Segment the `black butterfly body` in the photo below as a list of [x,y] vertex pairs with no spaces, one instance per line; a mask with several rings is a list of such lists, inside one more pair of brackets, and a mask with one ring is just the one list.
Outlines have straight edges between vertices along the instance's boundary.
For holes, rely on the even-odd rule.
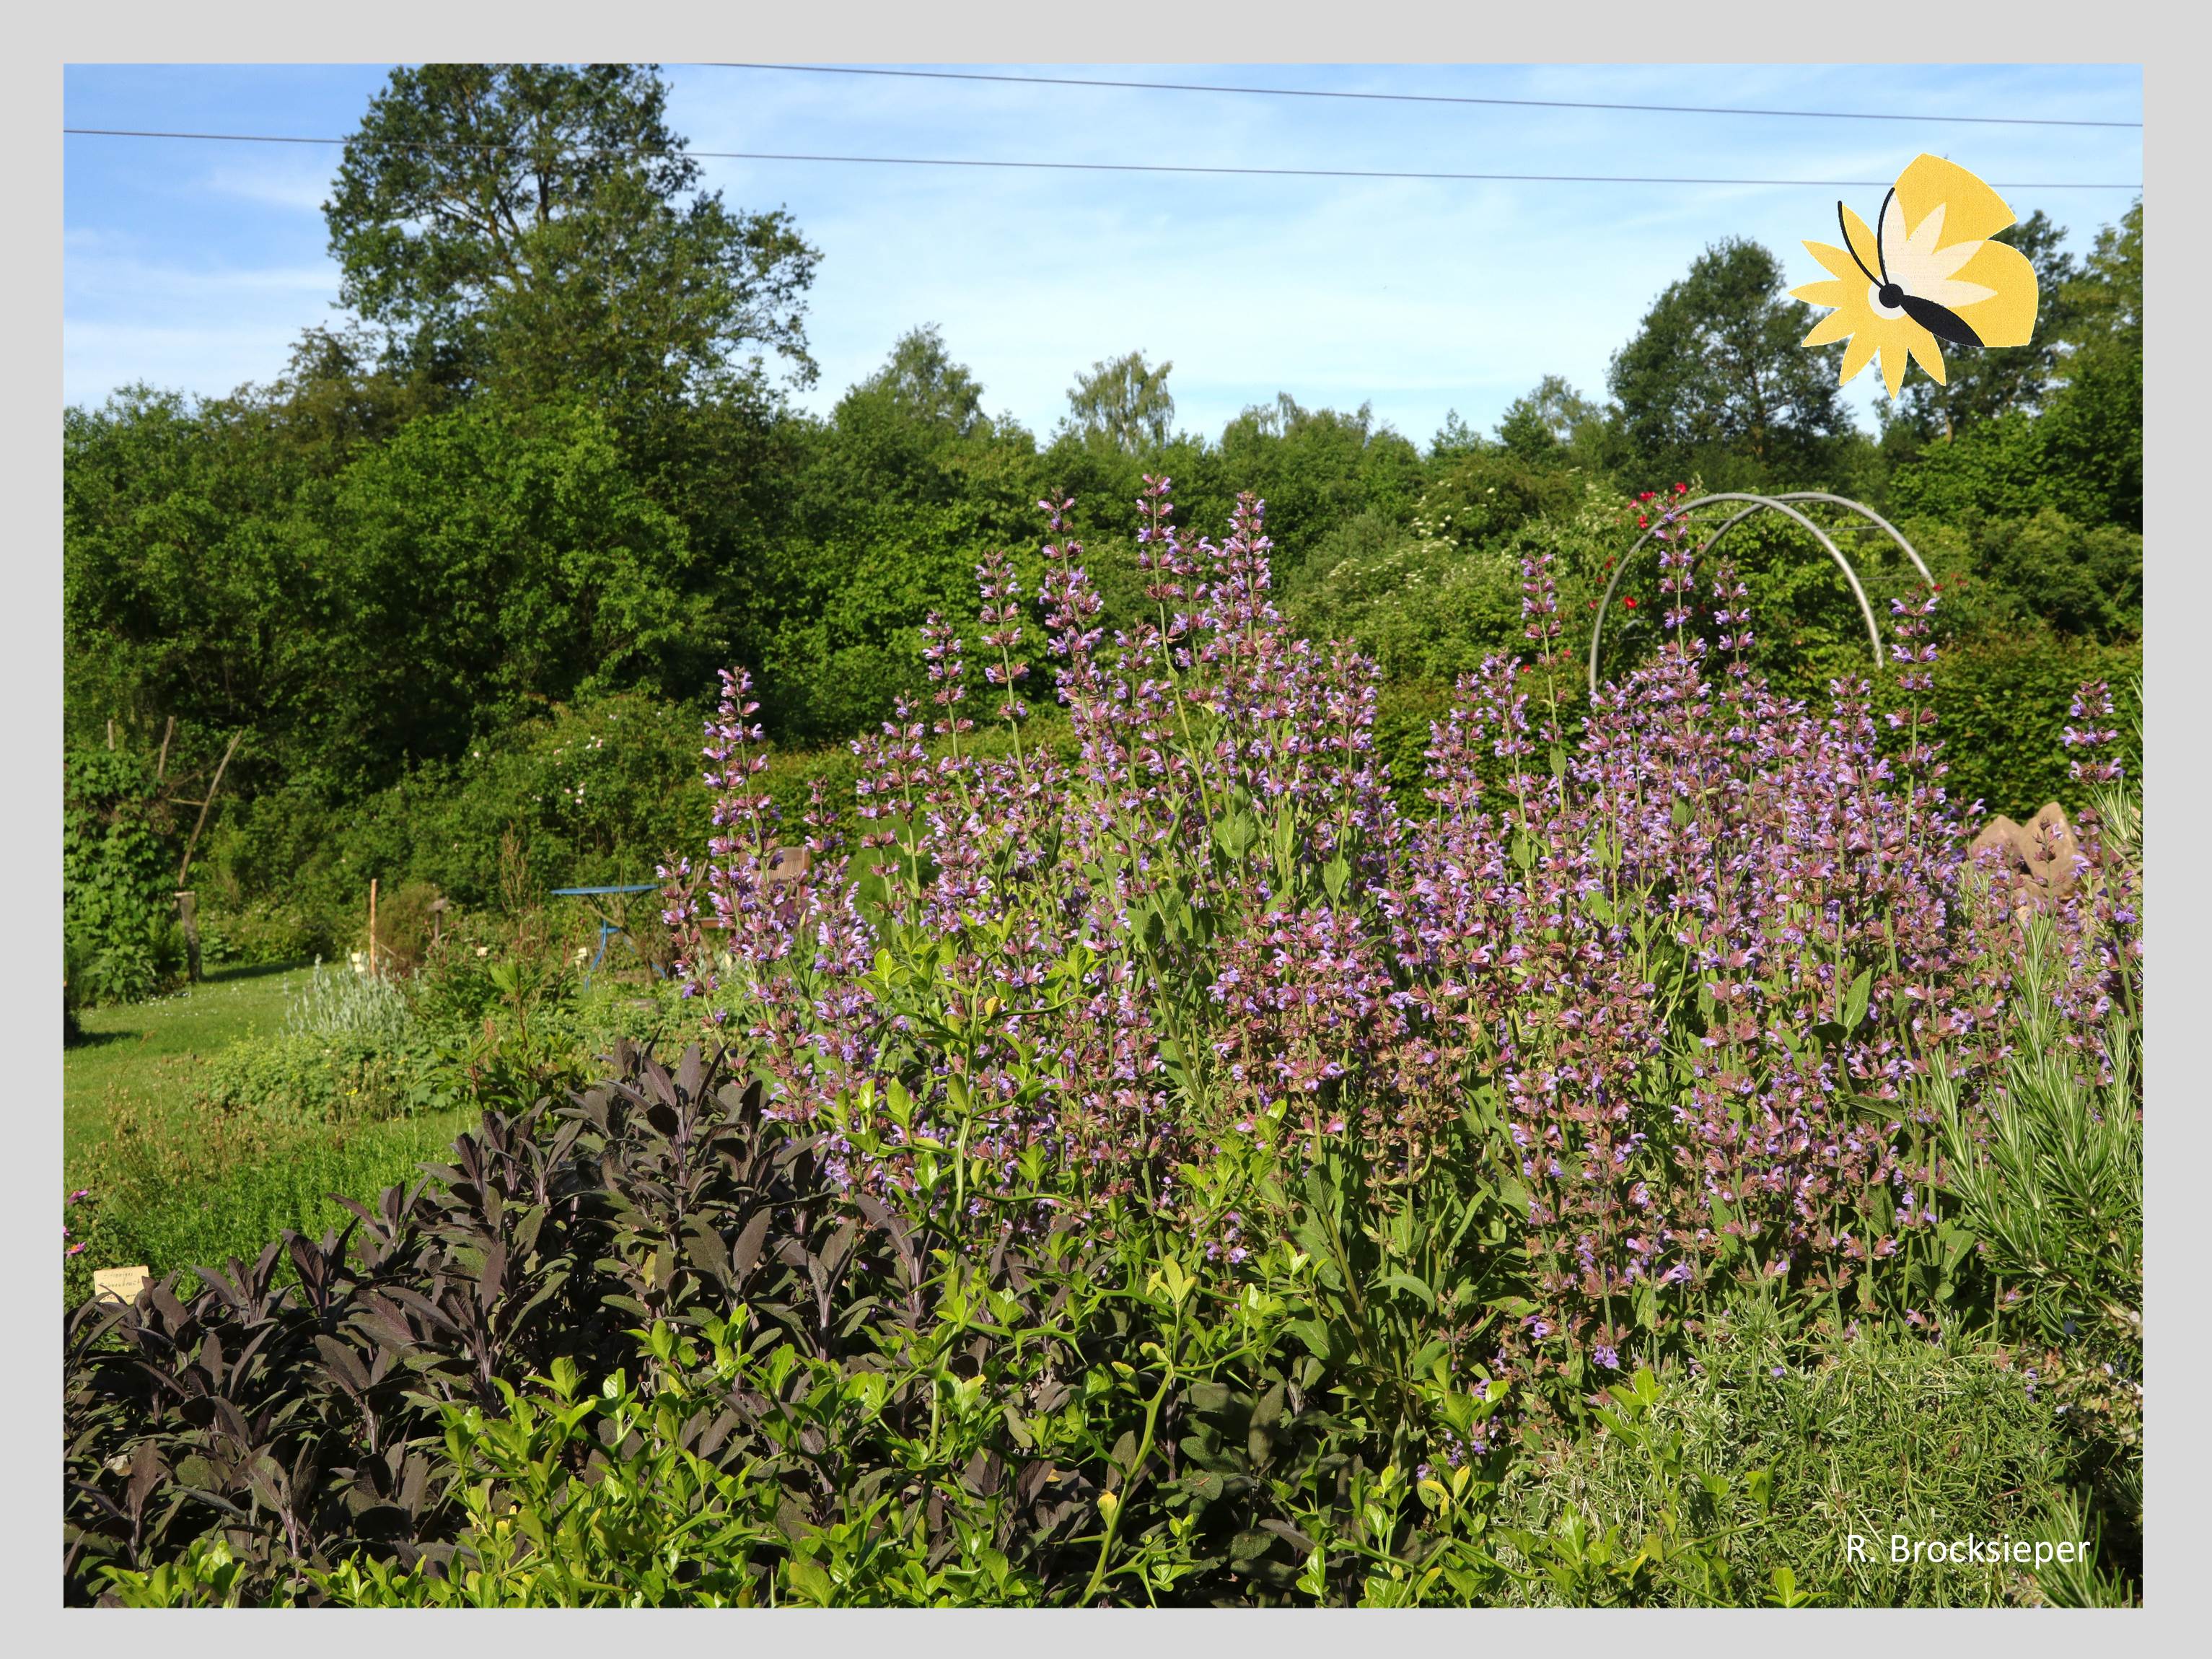
[[1875,246],[1881,274],[1867,270],[1851,240],[1841,202],[1838,205],[1838,216],[1845,248],[1850,252],[1853,261],[1876,287],[1875,299],[1881,306],[1903,313],[1941,340],[1980,347],[1984,343],[1976,331],[1955,312],[1936,301],[1910,294],[1889,276],[1884,240],[1896,194],[1893,185],[1887,194],[1876,222]]

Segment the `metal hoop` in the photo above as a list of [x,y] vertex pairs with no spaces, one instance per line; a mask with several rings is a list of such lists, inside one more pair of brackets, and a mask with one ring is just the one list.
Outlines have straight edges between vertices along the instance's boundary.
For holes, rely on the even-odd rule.
[[1893,524],[1861,502],[1825,492],[1813,491],[1785,492],[1776,499],[1785,501],[1817,501],[1838,507],[1856,514],[1885,533],[1907,557],[1924,580],[1933,586],[1934,579],[1929,568],[1911,544]]
[[[1668,513],[1686,524],[1690,514],[1703,506],[1729,501],[1747,503],[1723,523],[1705,543],[1708,550],[1735,525],[1764,510],[1781,512],[1809,532],[1821,545],[1846,579],[1865,622],[1877,675],[1882,667],[1881,637],[1870,603],[1852,565],[1823,529],[1789,503],[1817,501],[1841,507],[1858,514],[1882,531],[1902,550],[1924,580],[1933,580],[1917,552],[1893,525],[1859,502],[1824,492],[1798,491],[1777,496],[1729,492],[1704,495]],[[1605,591],[1593,630],[1588,668],[1589,690],[1594,699],[1598,695],[1598,662],[1604,622],[1619,585],[1636,554],[1660,532],[1660,525],[1648,528],[1616,567]]]

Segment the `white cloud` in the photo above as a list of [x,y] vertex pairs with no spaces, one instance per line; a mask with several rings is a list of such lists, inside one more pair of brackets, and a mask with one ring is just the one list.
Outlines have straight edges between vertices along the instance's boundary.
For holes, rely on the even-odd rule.
[[182,389],[203,397],[225,394],[247,381],[266,382],[283,370],[298,330],[289,320],[276,319],[264,322],[195,326],[123,322],[68,322],[63,330],[64,401],[96,404],[118,388],[141,381],[161,389]]
[[306,167],[273,163],[263,165],[222,165],[209,171],[200,182],[200,188],[209,194],[313,215],[319,221],[324,204],[331,193],[334,177],[332,166]]

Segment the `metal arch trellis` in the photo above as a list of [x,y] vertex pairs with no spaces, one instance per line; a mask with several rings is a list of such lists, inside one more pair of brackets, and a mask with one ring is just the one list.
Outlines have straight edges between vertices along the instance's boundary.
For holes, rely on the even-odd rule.
[[[1924,580],[1933,583],[1932,574],[1915,549],[1895,526],[1863,503],[1825,491],[1796,491],[1776,495],[1723,492],[1705,495],[1668,511],[1668,517],[1683,523],[1698,508],[1725,502],[1745,503],[1716,529],[1704,544],[1708,550],[1736,525],[1762,511],[1778,511],[1796,522],[1816,539],[1845,577],[1866,624],[1877,674],[1882,666],[1882,642],[1871,605],[1852,565],[1824,529],[1790,503],[1823,503],[1855,513],[1885,534],[1904,552]],[[1660,523],[1649,527],[1616,566],[1600,603],[1593,630],[1588,665],[1589,685],[1593,699],[1598,693],[1598,663],[1604,623],[1620,583],[1637,554],[1660,532],[1668,518],[1663,516]]]

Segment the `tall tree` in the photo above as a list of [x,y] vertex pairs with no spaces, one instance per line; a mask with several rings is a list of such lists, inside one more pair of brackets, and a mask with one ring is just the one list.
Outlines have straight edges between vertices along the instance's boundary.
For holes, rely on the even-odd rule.
[[1587,446],[1605,418],[1603,410],[1581,394],[1560,375],[1545,375],[1537,386],[1508,405],[1497,427],[1497,439],[1507,449],[1525,460],[1556,459],[1563,450]]
[[1129,454],[1165,443],[1171,428],[1175,402],[1166,386],[1172,362],[1150,367],[1140,349],[1114,359],[1097,362],[1089,374],[1079,374],[1068,393],[1070,410],[1063,428]]
[[1668,286],[1644,317],[1637,333],[1613,360],[1608,382],[1620,409],[1623,433],[1638,465],[1656,473],[1700,470],[1708,482],[1758,482],[1804,475],[1821,465],[1828,443],[1851,425],[1838,394],[1841,346],[1809,350],[1799,344],[1815,320],[1812,308],[1785,295],[1783,266],[1771,252],[1752,240],[1732,239],[1707,248],[1683,278]]
[[848,410],[856,411],[863,403],[878,402],[905,420],[949,435],[972,436],[988,422],[982,410],[983,389],[967,366],[953,361],[935,325],[927,325],[900,337],[883,368],[853,387],[841,402],[836,417],[843,423]]
[[2084,522],[2105,521],[2141,528],[2142,521],[2143,320],[2143,205],[2137,200],[2117,224],[2102,229],[2079,275],[2065,289],[2067,349],[2057,369],[2058,385],[2040,422],[2046,464],[2063,485],[2058,504]]
[[699,186],[700,171],[665,120],[666,85],[652,65],[460,64],[398,69],[348,142],[325,217],[347,305],[389,331],[397,351],[422,374],[465,386],[492,384],[528,400],[580,391],[620,416],[642,416],[693,393],[765,380],[764,351],[779,354],[803,381],[814,374],[803,332],[803,300],[817,258],[785,212],[738,212]]

